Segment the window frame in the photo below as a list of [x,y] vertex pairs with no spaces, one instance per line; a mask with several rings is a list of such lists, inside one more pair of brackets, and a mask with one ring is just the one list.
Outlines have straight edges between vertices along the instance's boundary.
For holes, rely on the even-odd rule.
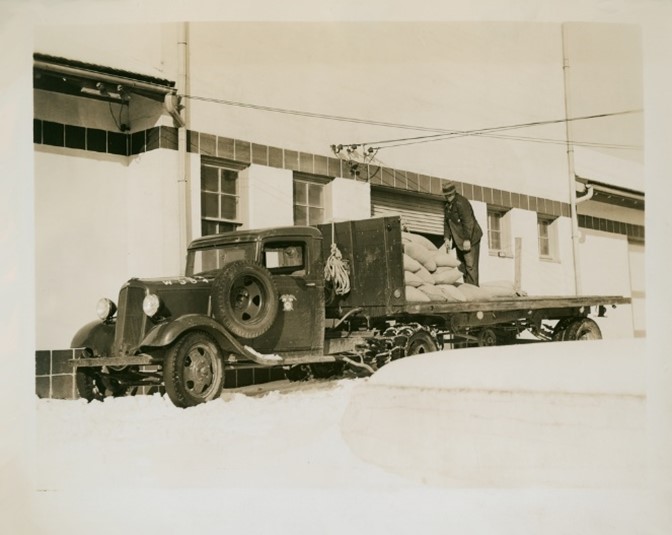
[[[558,219],[557,217],[541,213],[537,213],[537,231],[538,255],[541,260],[552,261],[558,261],[556,223]],[[542,251],[542,240],[546,241],[548,248],[548,254],[544,254]],[[542,226],[546,227],[547,235],[543,238],[541,231]]]
[[[512,250],[511,246],[509,222],[506,216],[510,213],[510,208],[497,205],[488,204],[486,212],[487,234],[489,253],[491,256],[504,257],[512,257]],[[498,221],[499,229],[492,229],[491,220],[491,216],[497,216],[496,220]],[[499,242],[498,247],[493,247],[493,236],[496,235]]]
[[[333,178],[297,172],[294,172],[293,176],[292,193],[292,198],[293,220],[294,225],[301,225],[316,226],[326,222],[325,190],[325,186],[331,182]],[[320,190],[320,199],[321,205],[314,205],[310,204],[310,186],[319,186]],[[306,184],[305,194],[306,198],[306,203],[298,204],[297,199],[296,190],[297,184]],[[298,206],[305,207],[307,215],[306,222],[297,222],[296,212]],[[312,208],[321,210],[322,216],[319,221],[312,221],[310,217],[310,209]]]
[[[229,160],[213,158],[202,157],[200,165],[200,208],[201,236],[211,235],[229,231],[234,231],[244,223],[239,219],[240,187],[239,181],[240,177],[240,171],[246,169],[249,165]],[[211,194],[217,195],[218,209],[218,217],[205,214],[204,195]],[[204,168],[213,168],[217,169],[217,177],[218,191],[206,189]],[[235,173],[235,193],[230,193],[222,190],[222,180],[224,180],[223,173]],[[233,199],[235,207],[235,213],[233,218],[222,217],[222,198]],[[215,232],[207,230],[207,226],[215,226]]]

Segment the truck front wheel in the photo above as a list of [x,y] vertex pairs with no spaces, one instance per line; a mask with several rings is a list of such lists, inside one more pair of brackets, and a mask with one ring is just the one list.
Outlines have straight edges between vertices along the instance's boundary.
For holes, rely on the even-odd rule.
[[176,342],[168,351],[163,366],[163,373],[166,392],[174,405],[184,408],[191,407],[215,399],[221,395],[224,381],[224,367],[219,348],[213,339],[207,334],[200,332],[193,332],[187,334]]

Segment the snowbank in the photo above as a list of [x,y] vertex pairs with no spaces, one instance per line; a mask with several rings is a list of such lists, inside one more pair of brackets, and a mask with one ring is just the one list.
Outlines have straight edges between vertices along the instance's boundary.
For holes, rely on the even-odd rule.
[[517,487],[521,486],[606,488],[639,486],[645,483],[646,441],[645,414],[645,369],[643,341],[637,340],[602,341],[534,344],[452,351],[416,356],[391,363],[355,389],[343,419],[343,435],[358,457],[415,480],[450,486]]

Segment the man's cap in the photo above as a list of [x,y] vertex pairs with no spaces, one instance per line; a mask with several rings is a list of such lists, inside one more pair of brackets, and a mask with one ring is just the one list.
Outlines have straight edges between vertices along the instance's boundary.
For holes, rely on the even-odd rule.
[[442,190],[444,195],[448,195],[455,194],[456,192],[456,188],[454,183],[449,181],[447,181],[442,184]]

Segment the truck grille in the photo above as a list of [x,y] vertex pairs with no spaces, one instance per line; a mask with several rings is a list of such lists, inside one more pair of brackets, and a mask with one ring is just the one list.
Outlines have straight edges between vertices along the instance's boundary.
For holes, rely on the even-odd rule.
[[142,303],[145,296],[145,291],[143,288],[128,286],[121,289],[118,304],[117,319],[114,346],[114,353],[126,355],[131,353],[139,344],[145,333],[147,317],[144,313],[142,307]]

